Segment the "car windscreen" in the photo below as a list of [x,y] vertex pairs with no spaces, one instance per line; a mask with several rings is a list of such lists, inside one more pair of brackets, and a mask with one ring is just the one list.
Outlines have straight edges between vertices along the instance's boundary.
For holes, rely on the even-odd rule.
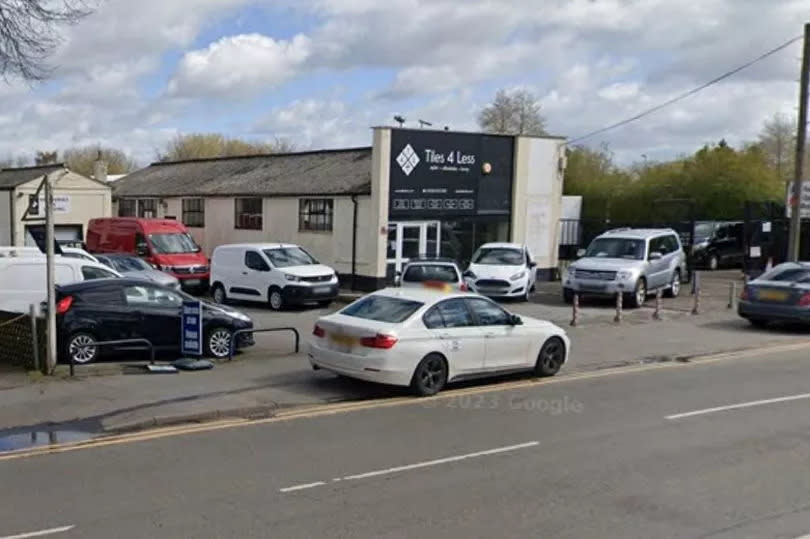
[[700,243],[710,238],[714,231],[717,226],[713,223],[700,223],[695,226],[694,235],[694,239],[695,243]]
[[423,304],[417,301],[381,295],[371,295],[356,302],[343,309],[340,314],[374,321],[394,323],[400,323],[411,317]]
[[147,263],[139,258],[133,257],[112,257],[109,259],[115,269],[120,272],[143,271],[153,269]]
[[429,265],[411,265],[406,268],[402,278],[403,282],[420,282],[435,281],[449,283],[455,283],[459,281],[459,277],[457,271],[453,265],[441,265],[431,264]]
[[191,236],[185,233],[162,233],[158,234],[150,234],[148,237],[154,251],[158,254],[172,254],[195,253],[201,250]]
[[810,268],[792,265],[780,265],[775,267],[771,270],[762,274],[757,280],[784,282],[794,283],[793,282],[803,281],[810,276]]
[[596,238],[590,245],[585,253],[585,257],[612,258],[620,258],[638,260],[644,260],[644,240],[621,238]]
[[505,247],[493,247],[491,248],[482,248],[477,251],[472,260],[472,264],[487,265],[522,265],[526,262],[523,251],[517,249]]
[[281,268],[288,267],[318,264],[318,261],[308,253],[299,247],[279,247],[281,248],[263,249],[264,253],[275,267]]

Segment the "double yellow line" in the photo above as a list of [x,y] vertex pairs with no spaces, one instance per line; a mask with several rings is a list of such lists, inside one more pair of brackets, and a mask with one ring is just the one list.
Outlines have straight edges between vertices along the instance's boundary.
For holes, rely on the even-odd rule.
[[638,365],[594,372],[578,373],[550,378],[521,380],[445,391],[435,396],[426,398],[402,397],[372,399],[358,402],[305,406],[279,412],[273,417],[255,420],[238,418],[195,424],[160,428],[139,432],[106,436],[89,440],[23,449],[0,454],[0,461],[10,460],[101,447],[147,441],[176,436],[240,427],[340,414],[371,409],[386,408],[408,405],[434,406],[440,401],[466,396],[543,386],[678,367],[704,365],[732,359],[739,359],[769,353],[789,352],[809,348],[810,343],[793,343],[704,356],[692,359],[689,363],[674,362]]

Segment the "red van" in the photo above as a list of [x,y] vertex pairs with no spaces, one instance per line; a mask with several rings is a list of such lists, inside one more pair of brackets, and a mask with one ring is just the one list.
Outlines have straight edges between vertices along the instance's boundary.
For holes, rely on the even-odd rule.
[[206,289],[209,281],[209,261],[187,230],[180,222],[168,219],[151,219],[127,217],[118,218],[102,218],[92,219],[89,223],[86,238],[86,249],[92,253],[125,253],[134,254],[143,258],[155,267],[173,275],[179,279],[185,289]]

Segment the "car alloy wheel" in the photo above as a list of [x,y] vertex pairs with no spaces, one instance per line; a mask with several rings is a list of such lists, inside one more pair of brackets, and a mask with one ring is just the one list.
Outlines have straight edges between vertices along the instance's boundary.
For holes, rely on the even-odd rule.
[[436,394],[443,388],[446,383],[448,375],[446,362],[443,357],[437,354],[430,354],[423,359],[418,365],[414,372],[412,383],[412,387],[417,394],[421,396],[428,396]]
[[718,256],[712,255],[709,259],[708,265],[709,269],[713,271],[718,269],[719,265],[719,261],[717,257]]
[[674,298],[678,296],[681,288],[681,275],[679,270],[676,270],[673,274],[672,280],[670,285],[669,296]]
[[[635,288],[633,292],[629,297],[631,302],[631,307],[639,307],[643,305],[646,300],[647,295],[646,282],[643,278],[637,281]],[[625,296],[624,299],[628,299],[628,296]]]
[[276,289],[270,291],[270,295],[269,300],[270,305],[273,310],[281,310],[284,304],[283,297],[280,291]]
[[557,337],[552,337],[543,344],[538,357],[535,369],[536,374],[543,377],[552,376],[558,372],[565,360],[565,346],[561,339]]
[[215,285],[212,296],[215,303],[220,304],[224,304],[226,300],[226,296],[224,288],[220,285]]
[[231,348],[232,336],[230,331],[224,328],[216,328],[208,335],[208,349],[211,356],[218,358],[229,357]]
[[98,348],[94,345],[96,341],[92,336],[86,333],[77,333],[70,340],[68,348],[68,353],[73,362],[79,364],[84,364],[92,362],[96,357],[98,353]]

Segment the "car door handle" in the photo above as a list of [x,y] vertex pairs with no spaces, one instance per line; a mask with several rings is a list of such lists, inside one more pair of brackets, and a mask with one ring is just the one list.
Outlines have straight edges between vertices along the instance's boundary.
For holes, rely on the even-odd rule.
[[495,333],[486,333],[484,334],[485,338],[489,339],[497,337]]
[[242,274],[243,275],[248,275],[248,272],[247,271],[243,271]]

